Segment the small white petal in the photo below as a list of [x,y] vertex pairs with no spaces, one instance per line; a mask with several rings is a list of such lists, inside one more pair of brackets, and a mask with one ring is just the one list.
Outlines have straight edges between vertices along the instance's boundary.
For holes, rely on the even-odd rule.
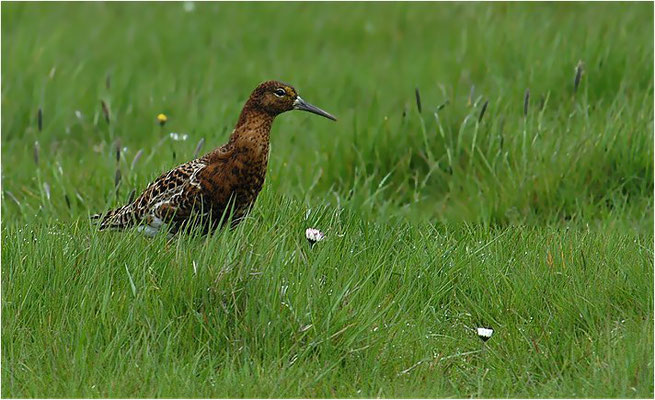
[[308,241],[313,244],[314,243],[322,240],[326,237],[325,236],[320,230],[312,228],[307,228],[305,234],[306,232],[306,237]]
[[169,135],[170,138],[175,141],[184,141],[188,139],[189,135],[187,134],[180,134],[176,132],[170,132]]

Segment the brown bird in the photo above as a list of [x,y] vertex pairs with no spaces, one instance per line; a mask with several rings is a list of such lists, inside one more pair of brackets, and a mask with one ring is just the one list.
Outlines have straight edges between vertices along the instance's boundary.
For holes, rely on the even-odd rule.
[[276,81],[266,81],[257,86],[246,102],[228,142],[201,157],[183,164],[163,174],[148,186],[141,195],[129,204],[91,217],[99,220],[99,229],[125,229],[135,227],[151,237],[166,225],[171,233],[175,233],[183,227],[198,224],[206,233],[219,227],[232,215],[232,226],[236,226],[246,215],[254,203],[264,182],[268,161],[271,125],[276,116],[289,110],[301,110],[310,112],[337,121],[334,116],[304,101],[292,86]]

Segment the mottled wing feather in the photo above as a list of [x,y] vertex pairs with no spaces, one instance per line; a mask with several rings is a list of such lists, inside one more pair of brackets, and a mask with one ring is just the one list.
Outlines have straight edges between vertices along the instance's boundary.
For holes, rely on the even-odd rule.
[[207,166],[207,159],[200,158],[181,165],[162,175],[149,185],[139,197],[130,204],[108,212],[100,224],[100,229],[123,229],[142,224],[150,225],[166,223],[178,224],[189,217],[193,211],[201,209],[202,205],[202,187],[197,174]]

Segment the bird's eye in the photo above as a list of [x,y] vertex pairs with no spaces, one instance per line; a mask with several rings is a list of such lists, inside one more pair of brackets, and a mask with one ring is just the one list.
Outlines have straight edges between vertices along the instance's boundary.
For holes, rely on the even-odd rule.
[[286,91],[282,88],[279,88],[274,91],[275,96],[282,97],[286,95]]

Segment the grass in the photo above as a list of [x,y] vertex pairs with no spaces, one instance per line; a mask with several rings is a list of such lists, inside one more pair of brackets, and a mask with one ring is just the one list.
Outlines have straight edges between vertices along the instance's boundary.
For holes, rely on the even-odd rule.
[[[653,397],[653,5],[649,4],[211,4],[198,3],[190,12],[181,4],[2,4],[2,397]],[[204,237],[144,238],[135,233],[96,232],[87,215],[121,203],[162,171],[193,157],[198,142],[204,138],[203,152],[225,141],[247,94],[258,82],[272,77],[295,84],[305,99],[340,117],[337,124],[303,113],[284,114],[275,122],[267,183],[249,218],[236,229]],[[321,228],[328,238],[310,248],[303,236],[306,227]],[[479,326],[494,327],[494,336],[484,345],[473,332]],[[168,132],[188,133],[187,141],[171,141]],[[161,111],[170,118],[163,129],[154,119]],[[578,64],[582,73],[577,88],[574,82]]]

